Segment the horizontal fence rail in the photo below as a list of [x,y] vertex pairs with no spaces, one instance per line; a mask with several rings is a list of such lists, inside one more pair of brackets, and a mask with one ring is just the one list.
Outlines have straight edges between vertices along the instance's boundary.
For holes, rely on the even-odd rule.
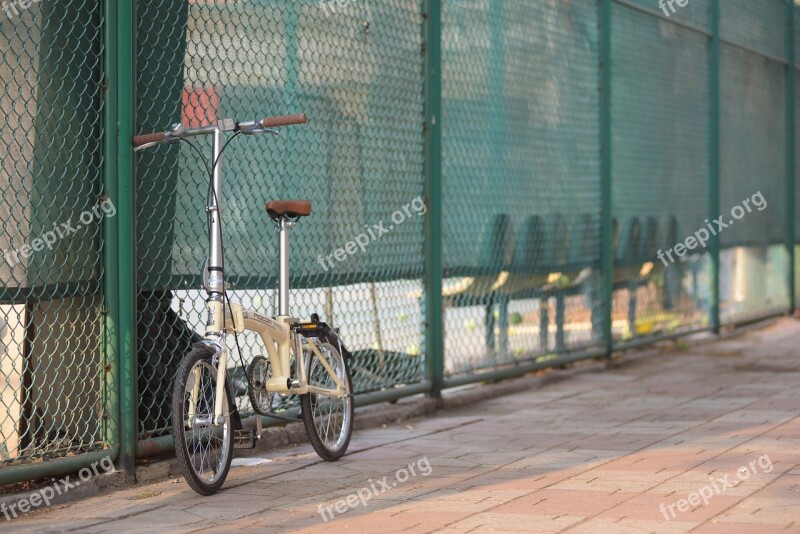
[[[108,456],[130,474],[137,458],[170,450],[171,381],[181,357],[203,334],[204,295],[199,274],[206,252],[206,177],[192,147],[180,143],[133,155],[129,137],[180,123],[191,128],[229,117],[245,118],[306,112],[309,124],[271,136],[237,139],[226,149],[224,215],[226,267],[231,299],[269,315],[276,311],[277,239],[263,204],[270,199],[311,199],[314,213],[293,228],[291,314],[304,319],[315,313],[339,329],[353,356],[350,363],[358,406],[515,376],[699,331],[711,331],[794,310],[797,293],[797,200],[799,9],[789,0],[693,0],[684,6],[652,0],[498,1],[462,0],[278,1],[62,0],[14,5],[0,15],[1,107],[10,127],[3,130],[0,285],[0,485],[61,474]],[[258,338],[240,335],[244,364],[231,357],[229,375],[241,386],[248,362],[265,352]],[[246,387],[235,387],[236,402],[248,425],[254,421]],[[300,400],[291,395],[279,403],[285,415],[296,414]]]

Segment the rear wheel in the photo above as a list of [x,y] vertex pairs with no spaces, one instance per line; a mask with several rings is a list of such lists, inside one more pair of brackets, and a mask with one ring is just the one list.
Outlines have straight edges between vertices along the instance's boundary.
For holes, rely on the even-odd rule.
[[173,391],[172,428],[177,460],[186,481],[198,494],[211,495],[221,488],[229,471],[232,458],[233,442],[233,431],[231,421],[231,405],[227,389],[224,389],[223,410],[223,422],[217,425],[214,419],[215,404],[217,393],[217,374],[216,367],[212,362],[213,352],[209,349],[202,348],[192,350],[183,357],[176,375]]
[[[320,457],[329,461],[335,461],[344,455],[351,439],[353,427],[354,409],[350,374],[345,360],[335,345],[323,339],[311,338],[308,343],[315,343],[318,350],[345,388],[343,397],[338,397],[309,393],[301,396],[301,404],[304,423],[311,444]],[[320,361],[316,353],[307,348],[304,352],[307,369],[308,385],[328,389],[336,389],[337,385]]]

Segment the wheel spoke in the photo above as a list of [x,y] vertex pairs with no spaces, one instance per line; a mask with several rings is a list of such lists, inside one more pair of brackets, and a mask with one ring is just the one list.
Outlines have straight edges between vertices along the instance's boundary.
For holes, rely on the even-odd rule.
[[[226,434],[230,432],[228,415],[222,426],[213,425],[216,393],[216,370],[207,360],[199,360],[189,372],[189,376],[184,387],[184,409],[183,422],[185,450],[188,455],[188,464],[200,480],[208,484],[215,482],[224,469],[230,451],[226,449]],[[194,419],[190,422],[188,414],[194,387],[198,388],[194,412]]]
[[[348,439],[350,428],[350,420],[351,402],[349,386],[342,357],[337,350],[328,344],[319,344],[317,348],[339,380],[346,386],[345,396],[340,398],[317,394],[310,394],[311,415],[315,432],[325,448],[331,451],[336,451],[342,448]],[[315,353],[309,350],[307,357],[310,363],[309,374],[309,384],[319,388],[337,390],[338,386],[333,378],[318,360],[319,356]]]

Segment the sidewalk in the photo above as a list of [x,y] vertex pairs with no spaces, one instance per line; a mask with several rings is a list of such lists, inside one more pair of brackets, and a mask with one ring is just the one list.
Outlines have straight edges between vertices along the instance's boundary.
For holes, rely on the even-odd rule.
[[250,528],[254,532],[464,532],[679,533],[800,533],[800,321],[783,319],[773,326],[728,340],[630,360],[611,369],[595,367],[525,393],[506,396],[421,420],[355,433],[348,455],[336,463],[321,463],[308,445],[274,451],[259,465],[233,468],[224,489],[214,497],[199,497],[180,479],[134,488],[30,514],[0,526],[2,532],[231,532]]

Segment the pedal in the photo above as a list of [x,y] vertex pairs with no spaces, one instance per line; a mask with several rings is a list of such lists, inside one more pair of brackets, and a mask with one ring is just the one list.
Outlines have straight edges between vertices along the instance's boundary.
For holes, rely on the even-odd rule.
[[253,449],[256,445],[256,434],[254,429],[242,429],[240,430],[234,430],[234,449]]

